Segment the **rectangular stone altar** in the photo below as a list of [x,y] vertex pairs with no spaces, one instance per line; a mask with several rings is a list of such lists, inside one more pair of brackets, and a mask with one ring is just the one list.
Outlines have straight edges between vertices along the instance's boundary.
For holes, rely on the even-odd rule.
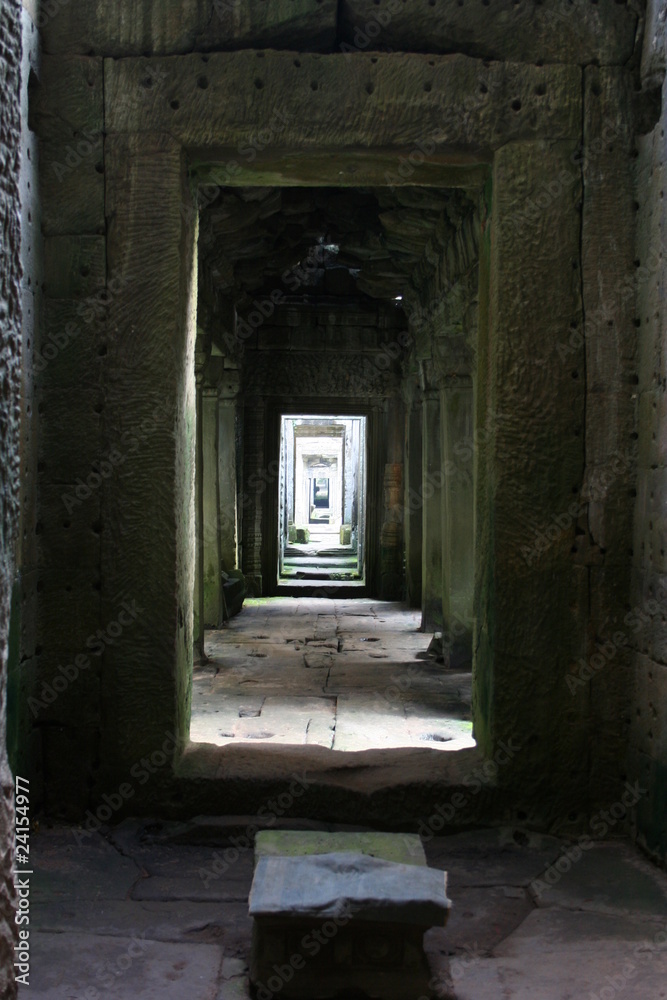
[[[257,1000],[269,1000],[275,993],[291,1000],[330,1000],[350,989],[379,1000],[401,1000],[434,995],[429,987],[430,973],[423,946],[423,935],[431,927],[445,925],[451,904],[446,894],[446,873],[427,867],[418,836],[365,833],[310,834],[270,831],[257,835],[256,866],[248,909],[254,921],[250,971],[251,988]],[[389,859],[379,856],[380,851],[390,855]]]

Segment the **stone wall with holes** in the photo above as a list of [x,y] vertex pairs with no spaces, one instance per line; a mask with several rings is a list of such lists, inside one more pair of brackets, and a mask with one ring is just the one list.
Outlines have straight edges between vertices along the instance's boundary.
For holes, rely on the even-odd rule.
[[[636,378],[633,240],[637,218],[630,174],[636,117],[652,129],[650,90],[635,92],[644,7],[638,0],[463,3],[459,0],[243,0],[120,0],[116,3],[45,0],[39,16],[45,55],[39,82],[31,94],[31,125],[39,135],[45,265],[44,318],[35,358],[35,397],[39,414],[35,632],[41,651],[28,686],[42,705],[33,724],[43,729],[47,809],[77,814],[94,805],[171,726],[186,737],[192,584],[187,567],[192,431],[189,388],[171,372],[191,302],[181,263],[190,254],[194,217],[184,181],[186,156],[197,177],[223,140],[228,164],[277,105],[289,113],[280,149],[264,149],[251,184],[356,184],[417,183],[451,186],[491,184],[480,230],[480,285],[494,291],[479,303],[476,401],[478,420],[496,408],[508,418],[494,426],[476,455],[478,572],[475,643],[479,663],[476,703],[480,746],[492,755],[495,740],[513,735],[524,749],[487,800],[486,819],[517,816],[538,826],[580,830],[592,808],[614,802],[625,777],[625,715],[631,660],[622,656],[578,686],[579,673],[627,614]],[[173,812],[230,807],[226,766],[208,781],[204,759],[190,751],[178,782],[166,770],[142,793],[142,806]],[[382,808],[409,817],[438,791],[425,784],[409,793],[385,793]],[[260,785],[248,779],[232,800],[237,811],[257,806]],[[302,807],[324,814],[332,809],[324,781]],[[257,335],[258,373],[274,374],[261,355],[273,332],[267,324]],[[117,634],[124,601],[148,608]],[[347,799],[348,814],[373,811],[362,792]],[[258,419],[245,427],[245,448],[263,439]],[[77,679],[63,686],[61,668],[72,664]],[[440,160],[414,144],[435,142]]]
[[10,999],[16,996],[13,970],[16,927],[14,919],[14,782],[7,755],[7,670],[10,609],[15,569],[15,549],[19,516],[20,381],[22,294],[21,230],[20,217],[20,174],[21,120],[20,96],[22,43],[21,36],[21,4],[11,0],[0,9],[0,223],[3,231],[0,249],[0,313],[2,317],[2,340],[0,344],[0,380],[2,384],[2,433],[0,437],[0,515],[2,526],[2,550],[0,556],[0,993]]
[[[636,162],[637,206],[638,222],[635,258],[638,293],[634,320],[639,340],[639,377],[636,391],[639,411],[638,470],[634,530],[631,546],[633,570],[632,594],[616,645],[602,651],[608,660],[618,655],[618,646],[628,645],[633,653],[633,694],[626,705],[630,732],[629,777],[640,782],[641,795],[637,807],[635,827],[640,843],[652,854],[664,860],[667,855],[667,601],[667,523],[665,515],[667,462],[667,393],[665,288],[667,281],[667,267],[664,257],[667,226],[665,191],[667,187],[667,158],[665,85],[667,6],[660,2],[650,3],[642,64],[643,88],[663,93],[663,112],[655,126],[638,140],[639,156]],[[600,670],[608,669],[608,664],[600,662]]]

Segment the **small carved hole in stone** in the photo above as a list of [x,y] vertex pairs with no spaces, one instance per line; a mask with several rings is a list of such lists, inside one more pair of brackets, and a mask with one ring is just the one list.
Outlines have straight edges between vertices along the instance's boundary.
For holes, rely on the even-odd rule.
[[146,89],[152,88],[153,84],[153,80],[151,76],[146,76],[142,81],[141,85]]
[[483,95],[488,93],[488,86],[484,83],[483,82],[480,86],[480,91]]
[[600,96],[601,92],[601,87],[599,83],[598,82],[594,82],[591,87],[591,91],[594,96]]
[[201,60],[204,63],[208,63],[209,59],[209,56],[205,55],[202,55]]
[[367,94],[372,95],[374,91],[374,87],[373,83],[368,83],[365,88],[367,93]]
[[201,75],[197,81],[197,85],[200,89],[204,90],[208,88],[209,82],[207,76]]
[[432,89],[432,85],[430,82],[426,82],[424,85],[424,91],[428,93],[429,91],[430,93]]
[[263,89],[264,85],[264,83],[262,79],[258,78],[256,78],[254,82],[255,87],[259,90]]
[[64,529],[69,529],[71,526],[71,522],[67,520],[65,521],[64,521],[62,525]]
[[180,102],[179,101],[175,99],[170,102],[170,107],[174,110],[178,110],[180,106]]
[[513,99],[511,106],[514,111],[517,112],[521,110],[521,102],[519,99],[515,99],[514,101]]
[[86,265],[82,265],[80,268],[80,276],[85,277],[89,276],[90,272],[90,268]]
[[104,172],[104,165],[101,161],[95,165],[95,171],[99,174],[103,174]]
[[297,68],[301,68],[301,64],[300,60],[296,59],[293,61],[293,65]]
[[313,91],[317,91],[319,85],[317,81],[311,81],[311,88]]
[[545,96],[546,92],[546,88],[545,84],[541,83],[536,86],[535,90],[536,96]]

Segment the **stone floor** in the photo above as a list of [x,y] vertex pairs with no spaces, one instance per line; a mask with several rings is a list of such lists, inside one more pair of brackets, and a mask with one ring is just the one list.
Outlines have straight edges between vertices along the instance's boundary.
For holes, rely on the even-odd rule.
[[470,712],[471,674],[449,671],[425,655],[431,636],[419,631],[420,613],[398,604],[367,599],[347,600],[281,597],[246,600],[242,612],[224,629],[206,633],[206,650],[210,663],[195,667],[191,725],[191,740],[221,745],[249,741],[297,745],[314,744],[345,752],[375,748],[428,746],[450,751],[474,745]]
[[[253,870],[252,850],[237,849],[220,837],[220,823],[209,828],[218,840],[207,845],[206,821],[184,826],[129,820],[103,836],[61,826],[33,831],[31,841],[30,984],[19,989],[22,1000],[224,1000],[248,1000],[247,973],[251,928],[246,908]],[[474,831],[431,840],[425,847],[430,865],[449,871],[449,892],[453,905],[447,927],[428,931],[425,942],[440,996],[466,1000],[656,1000],[667,997],[667,876],[650,865],[635,849],[620,841],[592,844],[580,854],[556,839],[511,829]],[[228,822],[228,835],[241,835],[254,819],[240,816]],[[271,1000],[289,997],[285,986]]]

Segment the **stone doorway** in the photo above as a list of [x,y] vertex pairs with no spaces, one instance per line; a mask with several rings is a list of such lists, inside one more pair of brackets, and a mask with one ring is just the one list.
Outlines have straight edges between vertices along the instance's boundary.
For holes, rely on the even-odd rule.
[[287,415],[281,418],[278,583],[311,585],[313,581],[363,586],[365,574],[366,478],[366,417],[293,416]]

